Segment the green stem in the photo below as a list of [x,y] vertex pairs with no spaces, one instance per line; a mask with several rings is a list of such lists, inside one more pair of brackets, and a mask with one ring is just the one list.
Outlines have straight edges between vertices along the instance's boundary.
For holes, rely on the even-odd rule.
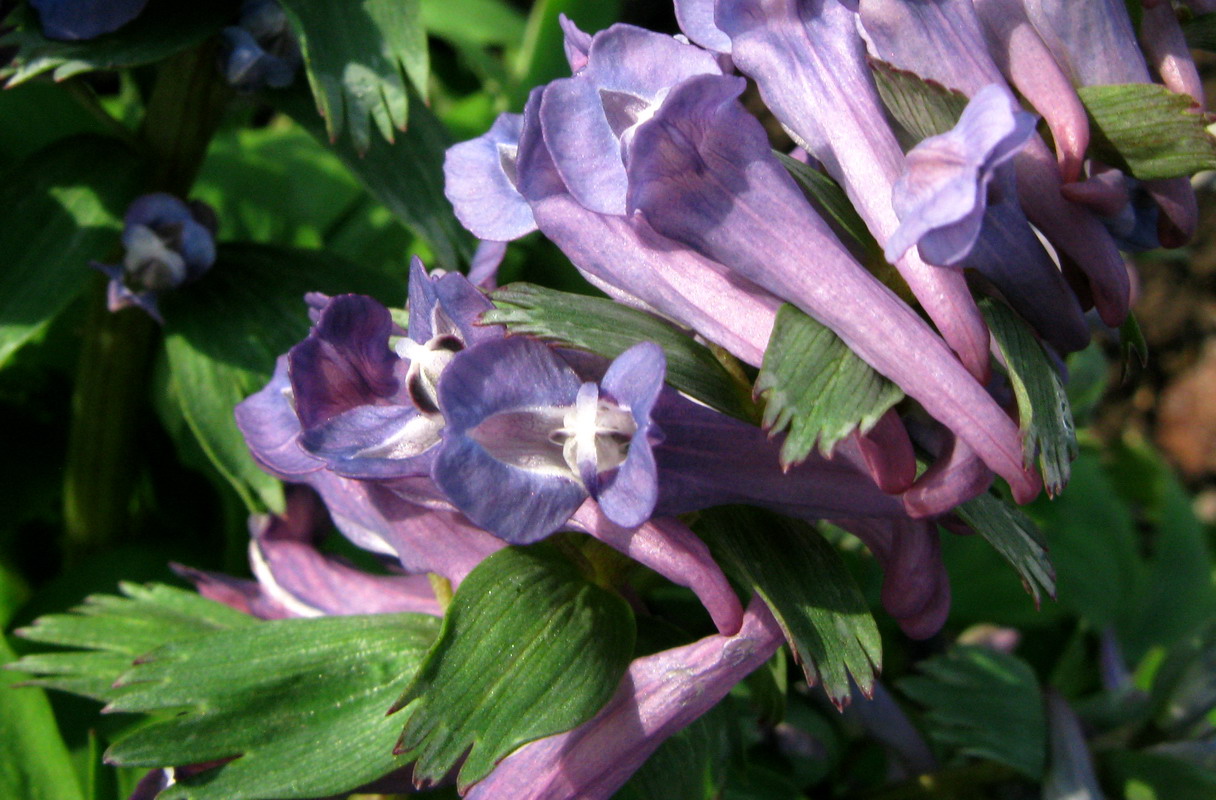
[[[129,537],[132,493],[140,466],[137,443],[142,421],[148,416],[147,389],[159,337],[157,326],[144,312],[133,309],[111,314],[106,307],[106,282],[98,277],[91,290],[73,398],[64,484],[65,561],[77,564],[114,541]],[[219,124],[232,91],[220,82],[215,63],[213,43],[178,54],[160,65],[137,139],[150,164],[149,191],[166,191],[186,198],[200,168],[211,138]]]

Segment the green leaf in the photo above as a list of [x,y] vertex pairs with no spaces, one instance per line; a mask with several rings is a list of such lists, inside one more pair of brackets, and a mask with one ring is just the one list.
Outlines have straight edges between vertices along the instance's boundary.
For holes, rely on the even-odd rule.
[[1182,23],[1182,27],[1188,46],[1193,49],[1205,50],[1209,52],[1216,52],[1216,13],[1208,13],[1196,16]]
[[912,72],[899,69],[888,63],[877,59],[870,59],[870,63],[880,97],[891,114],[908,135],[901,142],[906,149],[927,138],[947,132],[956,124],[968,102],[968,97],[961,92],[924,78]]
[[423,25],[428,33],[454,42],[481,45],[513,45],[523,38],[525,27],[524,17],[516,8],[501,0],[421,0],[421,17]]
[[1208,800],[1216,795],[1216,773],[1174,757],[1150,752],[1123,750],[1111,750],[1102,755],[1101,764],[1110,784],[1119,788],[1120,795],[1128,800]]
[[[83,800],[81,788],[76,779],[68,751],[60,734],[45,693],[39,688],[11,686],[12,682],[22,676],[10,674],[0,674],[0,797],[25,800]],[[16,657],[5,638],[0,637],[0,664],[12,661]]]
[[612,696],[629,663],[636,634],[631,611],[622,598],[591,583],[550,544],[511,548],[499,551],[479,564],[460,586],[448,608],[441,633],[412,682],[394,706],[410,713],[397,748],[415,763],[415,781],[434,782],[448,774],[467,753],[457,779],[461,791],[490,772],[496,762],[529,741],[571,729],[592,717]]
[[439,625],[437,619],[417,614],[376,615],[277,620],[172,643],[155,650],[121,678],[122,689],[110,710],[149,713],[172,712],[120,736],[107,753],[107,760],[123,766],[165,766],[201,763],[240,756],[222,766],[184,779],[157,796],[161,800],[258,800],[269,797],[316,797],[347,792],[405,765],[391,751],[398,722],[384,715],[405,676],[416,670]]
[[53,78],[58,81],[89,71],[126,68],[159,62],[180,51],[194,46],[215,35],[231,14],[230,4],[221,0],[202,0],[188,4],[168,3],[153,3],[133,21],[113,33],[85,41],[61,41],[44,38],[38,26],[35,13],[28,6],[16,11],[10,21],[21,26],[0,38],[0,47],[18,47],[18,52],[8,65],[0,66],[0,80],[8,76],[10,87],[52,70]]
[[395,130],[406,130],[411,96],[406,84],[407,77],[417,93],[425,99],[429,66],[425,31],[421,22],[419,0],[363,0],[358,3],[334,3],[329,0],[282,0],[282,5],[298,34],[309,81],[330,140],[335,141],[347,129],[356,151],[363,154],[370,146],[372,121],[385,141],[395,141]]
[[1130,365],[1134,354],[1142,369],[1148,365],[1149,354],[1147,342],[1134,314],[1129,311],[1128,316],[1119,328],[1120,344],[1123,356],[1124,370]]
[[1210,622],[1202,628],[1171,647],[1153,678],[1151,697],[1156,726],[1170,738],[1192,738],[1204,733],[1207,726],[1204,720],[1216,707],[1216,623]]
[[654,316],[606,299],[562,292],[526,283],[514,283],[495,290],[491,296],[496,308],[483,314],[483,322],[504,325],[512,332],[532,335],[561,345],[589,351],[612,359],[639,342],[651,341],[663,347],[667,360],[667,383],[723,413],[750,421],[757,419],[757,413],[744,385],[730,374],[708,349],[669,323]]
[[990,494],[982,494],[956,508],[955,513],[969,526],[992,545],[1017,571],[1026,589],[1032,596],[1037,607],[1041,601],[1041,592],[1054,597],[1056,592],[1056,576],[1042,536],[1032,520],[1016,507],[1002,499]]
[[73,94],[73,86],[38,81],[7,88],[0,92],[0,119],[21,120],[21,124],[0,125],[0,167],[5,168],[62,138],[89,133],[100,135],[107,133],[107,126],[86,108]]
[[1030,329],[1016,314],[1000,303],[987,299],[980,302],[980,309],[1004,358],[1008,376],[1017,400],[1025,466],[1032,466],[1037,457],[1047,493],[1052,498],[1068,483],[1071,461],[1077,457],[1078,451],[1074,425],[1066,391],[1054,365]]
[[12,666],[37,676],[28,683],[106,701],[118,694],[112,686],[119,675],[128,669],[136,658],[170,641],[252,624],[254,618],[192,592],[160,584],[120,584],[123,596],[92,595],[70,613],[42,616],[16,634],[31,641],[78,649],[70,652],[50,652],[27,655]]
[[708,712],[664,741],[622,788],[613,796],[613,800],[713,800],[720,797],[725,777],[724,766],[729,756],[730,732],[728,727],[732,722],[728,701],[715,706]]
[[781,152],[773,151],[774,154],[807,195],[811,198],[818,209],[822,210],[837,230],[842,231],[862,247],[869,258],[885,261],[882,249],[848,198],[842,187],[829,176]]
[[810,525],[755,508],[738,506],[708,510],[701,515],[697,529],[727,573],[733,578],[761,596],[773,611],[811,685],[820,680],[829,698],[840,707],[851,697],[850,676],[864,692],[871,688],[881,664],[881,642],[878,629],[861,592],[834,548]]
[[869,431],[883,414],[903,398],[903,392],[859,357],[832,331],[792,305],[784,304],[779,311],[755,387],[756,393],[766,401],[762,424],[772,435],[787,432],[780,454],[781,464],[787,467],[804,461],[816,446],[823,455],[829,456],[837,443],[856,430]]
[[75,298],[94,274],[88,265],[90,260],[103,260],[118,253],[122,217],[128,204],[137,196],[142,180],[142,166],[134,154],[114,140],[90,136],[63,139],[20,163],[0,179],[0,214],[6,222],[0,229],[0,253],[5,254],[0,276],[0,366],[4,365],[17,349],[41,333],[53,318]]
[[409,128],[392,143],[373,136],[364,152],[359,152],[347,137],[329,144],[324,127],[313,110],[306,93],[300,89],[274,93],[270,99],[318,140],[325,141],[342,162],[374,196],[415,232],[427,239],[434,253],[435,262],[427,265],[454,271],[467,267],[474,250],[474,238],[461,226],[444,194],[443,158],[450,143],[447,131],[430,110],[420,103],[415,103],[411,113]]
[[1202,170],[1216,168],[1216,138],[1207,132],[1208,116],[1190,111],[1192,99],[1156,84],[1121,84],[1115,85],[1080,87],[1078,93],[1088,113],[1091,131],[1091,153],[1103,161],[1119,168],[1142,180],[1189,176]]
[[[217,470],[228,479],[250,509],[281,508],[281,484],[256,466],[232,415],[236,404],[264,386],[273,371],[275,359],[308,334],[309,320],[302,298],[307,291],[331,293],[356,292],[371,294],[388,303],[399,301],[404,288],[383,275],[354,267],[322,251],[298,250],[251,244],[221,245],[215,265],[202,279],[166,297],[162,305],[166,321],[166,349],[183,416]],[[207,391],[195,391],[192,387],[207,387]]]
[[920,662],[918,669],[923,674],[906,677],[898,682],[899,689],[919,704],[927,707],[926,720],[930,737],[944,746],[957,749],[962,753],[1003,763],[1036,780],[1043,776],[1047,743],[1047,724],[1037,680],[1031,667],[1015,656],[986,648],[957,645],[946,653]]

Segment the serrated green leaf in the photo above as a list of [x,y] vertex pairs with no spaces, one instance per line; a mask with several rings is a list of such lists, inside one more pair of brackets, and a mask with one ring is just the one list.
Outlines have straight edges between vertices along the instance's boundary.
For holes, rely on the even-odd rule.
[[384,714],[400,690],[403,677],[414,672],[437,632],[439,620],[418,614],[389,614],[278,620],[172,643],[155,650],[120,678],[121,692],[108,708],[128,712],[174,712],[121,735],[106,753],[108,761],[127,766],[166,766],[199,763],[240,756],[222,766],[191,777],[180,777],[175,785],[157,796],[162,800],[254,800],[269,797],[316,797],[347,792],[403,766],[405,762],[391,753],[398,723]]
[[[302,299],[306,292],[319,291],[331,294],[354,291],[375,295],[385,302],[398,301],[405,288],[384,275],[355,267],[325,252],[248,244],[222,244],[215,265],[202,279],[164,298],[162,308],[166,321],[166,349],[183,416],[204,451],[221,474],[229,480],[251,510],[282,508],[281,484],[256,466],[232,415],[236,404],[264,386],[273,371],[275,359],[308,334],[309,321]],[[192,391],[203,385],[208,391]]]
[[944,746],[957,749],[962,753],[1003,763],[1036,780],[1043,776],[1047,743],[1047,725],[1038,683],[1031,667],[1015,656],[986,648],[958,645],[946,653],[921,662],[918,667],[920,673],[898,681],[898,688],[919,704],[927,707],[926,720],[930,737]]
[[726,702],[717,705],[690,725],[664,741],[622,788],[613,796],[613,800],[713,800],[720,797],[725,777],[725,764],[729,755],[731,715]]
[[409,713],[398,747],[414,764],[415,781],[437,782],[465,758],[457,778],[461,790],[487,775],[496,762],[524,743],[570,729],[592,717],[611,698],[630,661],[636,634],[631,611],[622,598],[591,583],[552,545],[542,544],[526,548],[512,547],[499,551],[479,564],[460,586],[448,608],[441,634],[411,683],[395,705]]
[[1032,520],[1011,504],[991,494],[982,494],[956,507],[955,513],[968,525],[992,545],[1017,571],[1026,589],[1032,596],[1037,607],[1041,601],[1041,592],[1054,597],[1056,590],[1055,573],[1042,536]]
[[805,460],[816,446],[823,455],[829,456],[837,443],[856,430],[869,431],[883,414],[905,397],[899,387],[882,376],[858,356],[832,331],[792,305],[784,304],[779,311],[755,386],[756,393],[766,401],[762,423],[772,436],[786,431],[780,454],[782,466],[795,465]]
[[1209,52],[1216,52],[1216,13],[1208,13],[1196,16],[1182,23],[1182,27],[1188,46],[1193,49],[1205,50]]
[[870,64],[879,94],[885,106],[907,135],[901,143],[906,149],[927,138],[947,132],[955,126],[968,102],[967,95],[880,60],[870,58]]
[[1079,455],[1075,431],[1067,395],[1062,381],[1049,357],[1030,329],[1017,315],[1002,304],[988,299],[980,302],[980,309],[1004,358],[1008,376],[1017,400],[1025,464],[1029,468],[1037,459],[1047,493],[1052,498],[1068,483],[1071,461]]
[[1216,139],[1205,129],[1211,118],[1191,110],[1192,99],[1156,84],[1120,84],[1114,85],[1079,87],[1078,92],[1089,117],[1091,136],[1090,151],[1098,158],[1143,180],[1189,176],[1206,169],[1216,169]]
[[[23,676],[8,673],[0,675],[0,797],[24,800],[83,800],[81,788],[76,779],[68,751],[61,736],[49,703],[43,691],[39,688],[11,686]],[[16,657],[5,638],[0,637],[0,664],[11,662]]]
[[140,161],[125,146],[111,139],[88,136],[64,139],[31,156],[0,178],[0,211],[6,223],[0,227],[0,253],[5,254],[0,276],[0,366],[7,362],[17,349],[36,336],[76,297],[94,273],[88,266],[90,260],[102,261],[117,251],[125,207],[137,196],[143,176]]
[[231,5],[223,0],[203,0],[187,4],[169,3],[153,3],[134,20],[113,33],[84,41],[61,41],[48,39],[41,34],[34,11],[27,7],[18,10],[11,21],[20,27],[0,37],[0,47],[17,47],[18,51],[10,63],[0,67],[0,79],[8,77],[10,86],[14,86],[46,72],[53,71],[53,78],[58,81],[89,71],[118,69],[154,63],[195,45],[216,34],[231,15]]
[[276,93],[268,98],[318,140],[324,141],[368,190],[410,228],[429,241],[436,261],[427,266],[456,271],[466,268],[474,251],[474,238],[460,224],[444,194],[443,160],[445,151],[451,143],[446,129],[425,105],[416,102],[411,111],[409,128],[392,143],[373,136],[364,153],[358,152],[347,136],[331,143],[304,90],[294,89]]
[[282,5],[297,31],[310,86],[331,141],[335,141],[347,130],[357,152],[364,153],[370,147],[372,122],[386,141],[394,142],[397,130],[406,130],[410,108],[410,93],[406,85],[407,78],[421,97],[426,97],[429,66],[425,31],[422,25],[419,0],[362,0],[358,3],[334,3],[329,0],[282,0]]
[[523,38],[525,27],[525,18],[517,9],[502,0],[421,0],[421,19],[426,30],[429,34],[455,42],[482,45],[513,45]]
[[496,308],[483,314],[483,322],[504,325],[512,332],[532,335],[561,345],[589,351],[612,359],[639,342],[651,341],[663,347],[667,360],[667,383],[718,410],[744,420],[755,421],[758,415],[745,387],[729,373],[707,348],[669,323],[644,312],[605,299],[562,292],[526,283],[514,283],[495,290],[491,296]]
[[35,676],[29,683],[106,701],[115,696],[114,682],[137,657],[170,641],[252,624],[254,618],[192,592],[160,584],[143,585],[124,583],[119,586],[124,596],[92,595],[69,613],[48,615],[17,631],[18,635],[27,640],[82,650],[29,654],[12,666]]
[[765,599],[782,628],[810,684],[821,681],[825,692],[838,706],[847,703],[851,694],[850,677],[864,690],[871,688],[881,664],[881,641],[876,624],[862,594],[836,551],[812,526],[758,509],[740,506],[719,508],[703,512],[698,523],[698,530],[728,574]]
[[878,260],[885,260],[882,249],[850,201],[841,186],[829,176],[781,152],[773,150],[774,154],[803,190],[839,229],[863,248],[867,255]]

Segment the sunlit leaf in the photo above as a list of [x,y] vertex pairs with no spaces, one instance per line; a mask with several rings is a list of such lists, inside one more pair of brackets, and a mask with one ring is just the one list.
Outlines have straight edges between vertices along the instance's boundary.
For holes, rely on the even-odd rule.
[[465,787],[483,778],[499,760],[524,743],[567,730],[591,718],[612,696],[630,660],[636,636],[632,614],[624,599],[588,581],[552,545],[543,544],[527,548],[509,547],[487,558],[463,581],[448,608],[441,635],[396,706],[408,714],[398,747],[414,764],[414,779],[428,783],[439,780],[460,764],[458,786]]
[[881,642],[877,626],[857,585],[836,552],[811,525],[750,507],[726,507],[703,512],[697,527],[728,574],[765,599],[785,633],[809,683],[822,682],[825,693],[838,705],[846,704],[851,694],[850,679],[865,691],[871,687],[881,663]]
[[510,332],[526,334],[568,347],[590,351],[612,359],[636,344],[648,340],[663,347],[667,360],[667,383],[718,410],[742,419],[755,420],[756,413],[745,386],[731,376],[707,348],[669,323],[649,314],[606,299],[562,292],[530,284],[514,283],[494,291],[491,296],[496,308],[483,314],[483,322],[505,325]]
[[797,464],[805,460],[816,446],[827,457],[838,442],[856,430],[867,431],[904,396],[899,387],[881,375],[858,356],[832,331],[792,305],[784,304],[779,311],[755,387],[756,393],[766,401],[762,425],[773,435],[786,432],[779,457],[784,466]]
[[1032,596],[1036,605],[1040,604],[1042,593],[1054,597],[1056,590],[1056,576],[1042,536],[1032,520],[1016,507],[991,494],[982,494],[956,508],[955,513],[977,533],[989,542],[1017,571],[1026,589]]
[[1205,169],[1216,169],[1216,138],[1205,130],[1211,119],[1191,110],[1192,99],[1156,84],[1122,84],[1116,85],[1079,87],[1078,92],[1090,118],[1091,150],[1096,157],[1143,180],[1188,176]]
[[347,792],[405,765],[391,750],[399,723],[384,713],[431,643],[440,624],[433,618],[414,613],[277,620],[171,643],[153,651],[120,678],[120,693],[109,709],[143,713],[173,711],[121,735],[107,752],[107,759],[119,765],[173,766],[236,758],[212,770],[184,778],[158,796],[161,800],[255,800],[270,797],[318,797]]

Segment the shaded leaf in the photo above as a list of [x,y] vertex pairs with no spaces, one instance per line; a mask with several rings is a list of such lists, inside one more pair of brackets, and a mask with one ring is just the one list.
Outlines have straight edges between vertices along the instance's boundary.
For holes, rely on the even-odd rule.
[[629,663],[634,646],[635,630],[631,610],[622,598],[591,583],[551,545],[543,544],[525,548],[512,547],[496,552],[476,567],[462,583],[448,608],[440,635],[411,683],[394,706],[409,714],[397,748],[415,763],[414,779],[428,784],[439,780],[461,763],[457,782],[461,790],[488,774],[496,762],[524,743],[570,729],[591,718],[613,695]]
[[765,599],[782,628],[810,684],[820,681],[829,698],[840,707],[847,703],[851,693],[850,678],[864,691],[870,691],[881,663],[881,642],[877,627],[862,594],[836,551],[812,526],[759,509],[739,506],[714,509],[702,512],[697,528],[728,575]]
[[834,224],[835,229],[843,232],[863,248],[868,256],[884,261],[881,248],[839,184],[829,176],[781,152],[773,151],[778,159],[803,190]]
[[1047,743],[1047,723],[1037,680],[1031,667],[1015,656],[986,648],[957,645],[946,653],[920,662],[918,668],[921,674],[907,677],[898,682],[899,689],[927,709],[925,717],[930,737],[939,743],[965,754],[1000,762],[1016,769],[1032,779],[1039,780],[1044,772]]
[[[81,788],[77,781],[68,751],[61,736],[49,703],[43,691],[39,688],[11,686],[22,675],[0,674],[0,797],[27,800],[83,800]],[[15,657],[5,638],[0,638],[0,664],[11,662]]]
[[1078,454],[1075,430],[1067,395],[1062,381],[1053,363],[1029,327],[1017,315],[1002,304],[987,299],[980,302],[980,308],[1005,362],[1008,376],[1017,400],[1025,463],[1027,467],[1032,466],[1037,458],[1048,496],[1055,497],[1068,482],[1071,462]]
[[1216,773],[1174,757],[1150,752],[1123,750],[1111,750],[1103,755],[1101,762],[1110,784],[1120,788],[1121,796],[1129,800],[1208,800],[1216,795]]
[[713,800],[720,797],[725,777],[724,766],[729,754],[729,725],[733,722],[728,708],[730,703],[719,703],[703,716],[665,740],[621,789],[613,796],[614,800]]
[[1216,52],[1216,13],[1206,13],[1194,17],[1182,23],[1182,28],[1189,48]]
[[0,47],[17,47],[18,52],[9,64],[0,66],[0,79],[8,77],[11,87],[51,70],[55,80],[59,81],[84,72],[132,67],[158,62],[180,51],[196,45],[215,35],[235,11],[230,3],[223,0],[201,0],[186,4],[160,2],[151,4],[135,19],[115,32],[85,41],[59,41],[42,36],[32,9],[27,6],[16,11],[10,22],[18,24],[19,28],[0,37]]
[[398,723],[384,714],[401,687],[401,680],[416,669],[440,625],[434,618],[414,613],[277,620],[171,643],[154,651],[121,678],[121,692],[109,710],[146,713],[171,712],[121,735],[107,752],[107,760],[123,766],[163,766],[195,764],[240,756],[224,765],[180,780],[158,796],[162,800],[258,800],[269,797],[316,797],[348,792],[405,764],[391,752]]
[[1216,138],[1207,132],[1208,116],[1191,111],[1192,99],[1156,84],[1120,84],[1116,85],[1080,87],[1078,92],[1089,117],[1091,133],[1091,152],[1098,158],[1143,180],[1188,176],[1203,170],[1216,168]]
[[531,335],[560,345],[593,352],[606,358],[614,358],[635,344],[649,340],[663,347],[667,360],[667,382],[675,388],[726,414],[751,421],[756,419],[756,411],[744,386],[733,378],[707,348],[665,320],[607,299],[568,293],[526,283],[514,283],[496,290],[490,295],[497,308],[483,313],[482,322],[505,325],[510,332]]
[[1027,591],[1033,596],[1036,607],[1041,601],[1041,592],[1054,597],[1056,590],[1056,575],[1042,536],[1032,520],[1016,507],[992,494],[982,494],[956,507],[955,512],[963,521],[992,545],[1017,571]]
[[30,683],[107,701],[118,694],[112,685],[137,657],[171,641],[253,624],[255,619],[196,593],[161,584],[140,584],[124,583],[119,586],[123,596],[91,595],[69,613],[43,616],[16,633],[27,640],[79,650],[38,653],[25,656],[13,666],[36,676]]
[[1216,624],[1210,623],[1170,648],[1154,677],[1151,694],[1154,715],[1158,727],[1172,738],[1189,738],[1204,732],[1204,720],[1216,707]]
[[[451,144],[447,131],[430,110],[420,103],[415,103],[411,111],[409,128],[390,143],[378,137],[371,137],[365,152],[359,153],[348,138],[344,137],[329,145],[342,162],[374,196],[415,232],[426,239],[433,250],[434,262],[427,265],[455,271],[466,268],[474,250],[474,238],[461,226],[444,194],[443,160],[446,149]],[[328,143],[323,124],[317,117],[305,92],[298,89],[275,93],[270,99],[317,139]]]
[[869,431],[882,415],[905,396],[899,387],[882,376],[858,356],[832,331],[792,305],[784,304],[779,310],[754,390],[766,401],[762,423],[772,436],[786,431],[780,454],[782,466],[795,465],[805,460],[816,446],[824,456],[829,456],[837,443],[856,430]]
[[85,135],[62,140],[28,158],[0,178],[0,212],[5,222],[0,228],[0,253],[5,254],[0,276],[0,366],[7,362],[17,349],[38,335],[80,292],[95,275],[88,262],[118,255],[123,215],[128,204],[137,196],[142,180],[142,165],[133,153],[115,140]]
[[1147,342],[1136,318],[1133,312],[1129,312],[1127,317],[1119,328],[1120,342],[1125,370],[1132,362],[1132,356],[1134,355],[1142,368],[1147,367],[1149,355]]
[[901,142],[906,149],[927,138],[947,132],[955,126],[968,102],[967,95],[908,71],[899,69],[884,61],[870,57],[869,61],[880,97],[890,113],[906,133]]
[[407,129],[410,100],[407,78],[418,94],[425,98],[429,66],[425,32],[421,24],[419,0],[363,0],[357,3],[334,3],[329,0],[280,0],[299,38],[309,82],[331,142],[347,130],[357,152],[364,153],[370,146],[372,122],[386,141],[394,142],[397,130]]
[[[162,307],[166,320],[166,350],[182,414],[202,448],[220,473],[230,481],[250,509],[281,509],[281,485],[255,465],[232,415],[236,404],[264,386],[273,371],[275,359],[308,334],[309,320],[302,296],[311,290],[329,293],[358,292],[375,295],[385,303],[399,302],[405,288],[382,274],[360,269],[324,252],[248,244],[221,245],[215,265],[201,280],[166,297]],[[207,387],[207,391],[195,391],[192,387]]]

